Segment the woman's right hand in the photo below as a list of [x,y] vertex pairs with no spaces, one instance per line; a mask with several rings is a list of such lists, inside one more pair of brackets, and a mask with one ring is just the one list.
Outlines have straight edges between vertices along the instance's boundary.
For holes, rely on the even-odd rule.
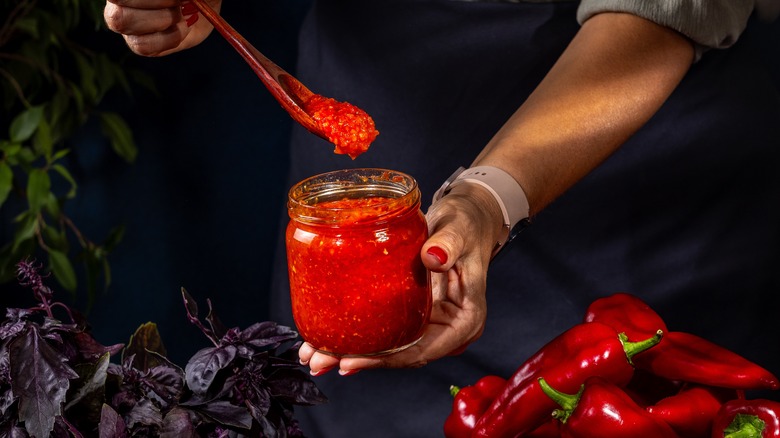
[[[187,1],[175,0],[107,0],[106,6],[104,10],[104,17],[109,29],[122,35],[130,49],[136,54],[144,56],[162,56],[197,45],[205,39],[213,29],[209,22],[201,17],[197,20],[190,17],[199,17],[194,5]],[[221,0],[208,0],[209,4],[218,12],[221,5]]]

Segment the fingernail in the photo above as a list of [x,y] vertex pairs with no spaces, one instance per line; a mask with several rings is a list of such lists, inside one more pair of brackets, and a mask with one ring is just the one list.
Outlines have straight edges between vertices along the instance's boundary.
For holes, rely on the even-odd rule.
[[436,258],[438,262],[442,265],[446,264],[448,259],[447,254],[442,248],[435,246],[428,248],[427,253],[432,256]]
[[196,6],[190,1],[185,1],[187,2],[182,2],[181,7],[181,12],[183,16],[187,16],[198,12],[198,10]]
[[308,365],[309,361],[307,360],[299,359],[299,361],[300,365],[304,366]]
[[195,13],[197,14],[190,15],[186,20],[186,25],[189,27],[191,27],[197,22],[199,18],[199,14]]
[[323,374],[333,369],[333,366],[329,367],[328,367],[318,370],[319,371],[310,370],[310,375],[314,376],[318,376]]
[[356,374],[361,370],[355,369],[349,370],[339,369],[338,373],[342,376],[348,376]]

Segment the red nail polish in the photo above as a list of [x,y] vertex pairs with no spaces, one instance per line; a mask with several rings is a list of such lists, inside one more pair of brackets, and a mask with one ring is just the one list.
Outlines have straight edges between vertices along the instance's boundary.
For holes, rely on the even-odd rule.
[[186,24],[188,27],[192,27],[198,20],[199,15],[197,13],[187,17],[186,22]]
[[446,264],[448,259],[447,254],[442,248],[436,246],[432,246],[434,247],[429,248],[427,252],[430,255],[436,258],[439,263],[443,265]]
[[183,16],[186,16],[191,15],[198,12],[198,10],[196,6],[190,1],[185,1],[187,2],[182,2],[181,7],[181,12]]

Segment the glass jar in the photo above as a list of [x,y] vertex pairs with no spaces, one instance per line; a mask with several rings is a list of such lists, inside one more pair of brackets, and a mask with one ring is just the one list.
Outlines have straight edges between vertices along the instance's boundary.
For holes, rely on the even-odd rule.
[[391,170],[366,168],[335,171],[311,177],[298,183],[289,190],[288,209],[290,220],[286,233],[286,243],[293,318],[302,338],[320,351],[337,356],[371,356],[399,351],[418,342],[429,319],[432,304],[430,273],[422,264],[420,250],[428,235],[427,225],[420,207],[420,192],[415,179],[405,174]]

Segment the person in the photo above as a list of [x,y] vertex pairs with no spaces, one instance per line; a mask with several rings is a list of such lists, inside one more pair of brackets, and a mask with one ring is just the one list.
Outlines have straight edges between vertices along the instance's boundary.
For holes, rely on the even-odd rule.
[[[469,385],[485,374],[508,376],[542,345],[581,320],[589,302],[619,290],[637,294],[665,317],[670,329],[692,332],[731,348],[776,373],[780,371],[780,350],[763,342],[780,334],[774,319],[778,308],[780,192],[780,99],[777,76],[766,63],[768,43],[748,31],[778,17],[776,2],[717,0],[703,2],[622,0],[540,1],[386,0],[314,0],[301,28],[296,76],[314,92],[362,107],[375,119],[380,135],[367,153],[350,162],[299,126],[292,131],[287,185],[322,172],[347,167],[386,167],[413,175],[429,200],[458,166],[482,166],[511,177],[495,196],[478,183],[454,184],[426,210],[431,234],[420,255],[433,274],[434,307],[429,327],[418,344],[390,356],[334,359],[304,344],[298,353],[331,401],[296,412],[307,436],[438,437],[451,407],[448,385]],[[204,18],[194,23],[182,14],[179,0],[107,0],[104,19],[141,56],[163,56],[198,45],[212,31]],[[292,325],[283,238],[287,212],[280,212],[280,239],[271,299],[275,317]],[[508,245],[508,230],[528,214],[532,225]],[[505,217],[502,206],[515,216]]]

